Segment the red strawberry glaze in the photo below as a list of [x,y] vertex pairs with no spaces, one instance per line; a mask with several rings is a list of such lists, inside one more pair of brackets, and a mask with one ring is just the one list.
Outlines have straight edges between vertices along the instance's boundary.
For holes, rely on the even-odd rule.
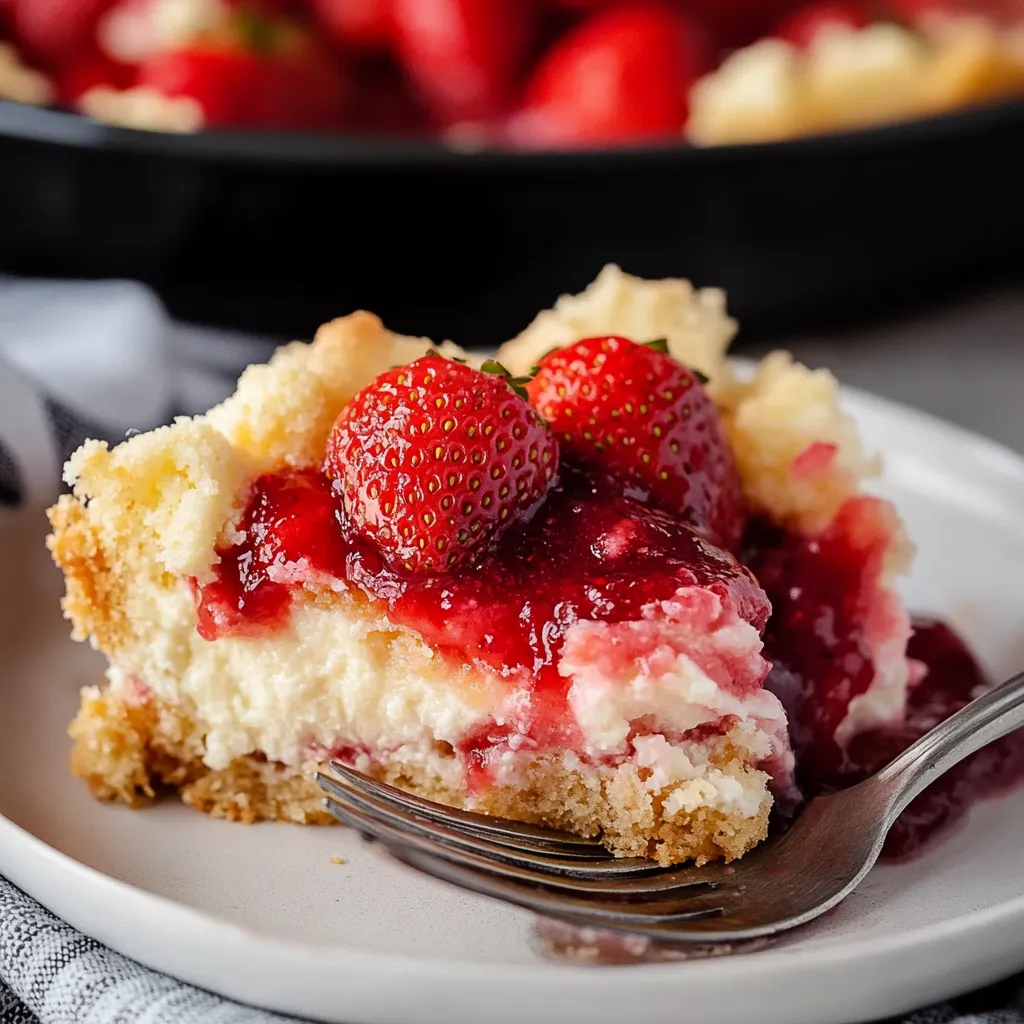
[[[196,587],[199,633],[208,640],[227,635],[253,636],[286,625],[292,590],[309,581],[355,591],[385,604],[390,621],[417,631],[431,646],[453,658],[485,666],[514,685],[533,688],[523,720],[494,726],[467,740],[461,752],[469,765],[485,761],[490,748],[507,744],[513,731],[539,747],[576,745],[575,722],[566,709],[567,683],[556,667],[569,628],[581,619],[610,623],[643,620],[645,607],[685,595],[669,604],[666,614],[676,623],[708,612],[692,595],[706,593],[760,630],[767,620],[769,605],[752,577],[731,556],[709,545],[685,524],[622,495],[620,487],[568,467],[535,517],[510,529],[499,544],[471,568],[440,575],[405,572],[389,566],[369,543],[351,534],[339,498],[321,472],[291,470],[258,479],[240,526],[246,539],[221,553],[215,581]],[[764,669],[749,685],[760,685]]]
[[[862,733],[850,743],[845,774],[834,781],[846,786],[878,770],[927,731],[967,704],[990,684],[961,638],[948,626],[934,619],[918,618],[908,646],[908,655],[925,666],[927,674],[910,692],[906,717],[902,726]],[[924,848],[929,841],[958,823],[977,800],[1002,794],[1024,781],[1024,732],[1018,731],[982,749],[935,782],[906,809],[889,835],[883,855],[889,858],[907,858]]]
[[[774,664],[765,686],[779,696],[787,711],[799,783],[806,797],[844,788],[876,772],[931,728],[964,706],[986,686],[985,676],[961,639],[947,626],[932,619],[916,619],[906,651],[915,674],[903,720],[857,733],[845,747],[836,742],[836,729],[847,713],[851,700],[870,686],[876,672],[877,633],[902,628],[891,596],[878,585],[892,521],[887,504],[867,497],[850,500],[827,530],[815,537],[798,537],[759,522],[747,534],[748,559],[773,604],[773,613],[765,634],[766,654]],[[924,848],[936,835],[960,819],[975,801],[1000,792],[1024,778],[1024,733],[1014,734],[984,749],[938,780],[909,806],[890,833],[883,855],[890,859],[910,857]]]
[[[568,629],[578,621],[640,624],[618,637],[619,625],[595,640],[627,659],[641,654],[629,645],[643,645],[644,609],[658,604],[671,617],[707,618],[712,595],[760,630],[766,625],[769,603],[748,572],[681,523],[624,495],[610,480],[569,467],[533,521],[513,527],[498,546],[471,569],[433,577],[390,569],[370,545],[352,536],[331,483],[317,470],[290,470],[258,479],[240,527],[245,540],[221,552],[216,581],[195,586],[199,632],[208,640],[227,635],[258,636],[286,626],[293,592],[306,583],[347,589],[384,603],[391,621],[418,631],[430,644],[454,659],[483,664],[515,686],[527,682],[533,689],[521,720],[486,725],[458,745],[471,785],[485,783],[490,759],[515,746],[579,746],[580,737],[567,707],[567,682],[556,670]],[[775,608],[765,631],[766,654],[775,662],[767,683],[787,708],[800,783],[806,796],[845,787],[874,772],[939,721],[965,705],[986,682],[962,641],[944,624],[919,619],[907,652],[924,676],[911,690],[905,721],[858,734],[844,749],[834,737],[852,699],[872,685],[877,632],[893,627],[896,613],[878,584],[894,521],[886,503],[857,497],[845,505],[830,528],[815,537],[798,537],[760,521],[747,530],[746,556]],[[1024,734],[987,747],[932,786],[909,807],[890,834],[885,855],[906,858],[963,815],[972,803],[1024,779]],[[700,659],[700,647],[686,640],[688,655]],[[646,727],[642,720],[632,730],[642,736]]]
[[813,442],[792,461],[791,472],[796,479],[805,479],[822,473],[829,469],[838,453],[838,446],[832,443],[820,442]]
[[827,529],[814,536],[795,536],[762,520],[748,530],[744,562],[752,569],[769,597],[773,611],[765,636],[766,656],[774,663],[768,686],[778,695],[786,709],[801,780],[829,778],[842,769],[844,752],[835,742],[836,731],[846,717],[852,700],[867,691],[875,678],[878,637],[901,627],[899,603],[881,585],[883,564],[897,524],[890,504],[870,497],[856,497],[846,502]]
[[257,481],[240,525],[246,539],[220,552],[217,580],[203,585],[192,584],[197,598],[197,630],[207,641],[226,635],[259,636],[285,625],[289,614],[292,587],[307,578],[342,576],[349,548],[338,522],[340,504],[321,473],[306,471],[267,475]]

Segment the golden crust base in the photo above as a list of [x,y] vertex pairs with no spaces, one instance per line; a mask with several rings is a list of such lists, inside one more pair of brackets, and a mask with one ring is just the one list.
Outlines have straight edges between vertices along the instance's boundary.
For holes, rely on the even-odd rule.
[[[176,790],[184,802],[211,816],[246,823],[269,820],[326,825],[334,821],[321,807],[322,794],[309,776],[316,763],[295,770],[253,757],[238,758],[223,769],[211,769],[201,761],[202,739],[194,723],[149,703],[135,705],[112,693],[86,689],[80,710],[69,731],[75,742],[71,757],[72,773],[86,782],[97,798],[138,807],[155,798],[161,790]],[[560,761],[544,757],[531,764],[523,786],[494,788],[472,803],[472,809],[566,829],[583,836],[601,835],[603,843],[619,857],[650,857],[666,865],[692,860],[698,863],[739,858],[766,836],[771,801],[769,797],[754,818],[731,816],[707,807],[664,817],[659,796],[646,790],[636,769],[629,766],[605,777],[566,768]],[[380,768],[380,777],[403,788],[454,806],[466,806],[465,793],[451,789],[420,766],[395,761]]]

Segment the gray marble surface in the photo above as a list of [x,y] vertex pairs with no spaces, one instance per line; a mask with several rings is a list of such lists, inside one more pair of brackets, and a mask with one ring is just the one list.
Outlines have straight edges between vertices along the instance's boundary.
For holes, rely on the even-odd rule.
[[749,346],[738,340],[736,354],[758,356],[771,347],[787,347],[806,365],[829,367],[843,382],[910,405],[942,417],[1024,452],[1024,282],[1015,287],[1003,288],[897,322],[841,334],[778,339],[777,344]]

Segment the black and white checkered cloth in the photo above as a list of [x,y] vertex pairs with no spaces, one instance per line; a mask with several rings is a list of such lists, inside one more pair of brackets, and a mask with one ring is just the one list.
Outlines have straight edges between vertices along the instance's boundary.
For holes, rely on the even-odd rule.
[[[265,359],[273,346],[267,341],[171,324],[157,300],[146,289],[124,282],[78,284],[0,280],[0,530],[5,509],[47,501],[58,491],[61,463],[87,435],[117,440],[130,428],[147,429],[176,415],[202,411],[228,394],[237,375],[247,363]],[[285,1024],[288,1018],[245,1007],[164,976],[108,949],[65,924],[0,876],[0,1024]],[[1017,978],[956,1001],[913,1014],[901,1024],[1024,1024],[1024,980]]]

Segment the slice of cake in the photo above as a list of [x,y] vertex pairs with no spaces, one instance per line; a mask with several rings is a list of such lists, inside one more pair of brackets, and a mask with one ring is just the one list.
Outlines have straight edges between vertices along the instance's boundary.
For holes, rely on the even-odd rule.
[[856,491],[872,467],[836,402],[834,382],[774,356],[751,382],[737,379],[723,357],[734,330],[719,292],[693,290],[685,281],[640,281],[610,266],[581,296],[565,297],[484,365],[454,347],[393,334],[365,312],[323,326],[312,344],[292,344],[242,376],[236,394],[207,414],[132,438],[112,449],[89,441],[71,458],[66,475],[74,490],[51,509],[53,555],[67,577],[65,608],[77,639],[88,639],[111,660],[105,686],[84,690],[71,767],[99,797],[138,804],[169,787],[202,811],[236,820],[328,821],[309,772],[334,756],[433,799],[597,835],[617,854],[655,857],[663,863],[739,857],[764,837],[774,797],[794,798],[793,761],[781,699],[766,687],[765,629],[784,658],[788,649],[765,591],[739,559],[758,561],[776,591],[791,547],[841,526],[843,539],[870,518],[877,558],[851,581],[849,630],[864,640],[865,663],[837,725],[839,737],[900,714],[910,676],[906,617],[888,586],[902,551],[897,521]]

